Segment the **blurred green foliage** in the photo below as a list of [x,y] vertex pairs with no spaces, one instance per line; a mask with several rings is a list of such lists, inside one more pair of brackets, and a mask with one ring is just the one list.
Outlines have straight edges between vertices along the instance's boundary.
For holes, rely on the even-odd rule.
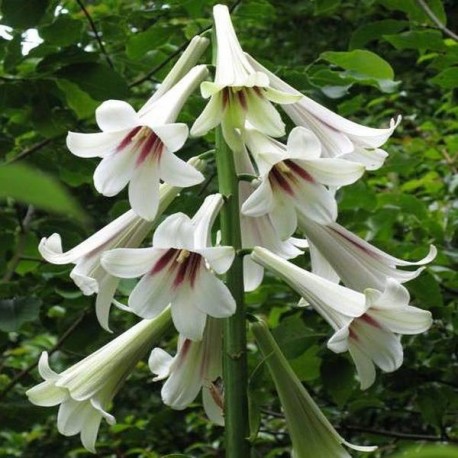
[[[456,448],[436,448],[429,442],[458,442],[458,315],[457,311],[458,139],[458,40],[450,31],[458,32],[458,4],[452,0],[425,1],[437,21],[415,0],[316,0],[312,1],[240,0],[234,6],[233,21],[244,49],[301,91],[350,119],[376,127],[386,125],[390,118],[402,113],[403,121],[386,147],[390,156],[382,170],[367,173],[361,182],[339,191],[340,223],[397,257],[415,259],[425,254],[431,242],[440,250],[436,261],[417,279],[408,284],[415,305],[432,311],[435,321],[429,333],[404,339],[405,363],[395,374],[379,374],[376,385],[361,393],[349,358],[326,351],[324,344],[331,331],[312,311],[296,309],[297,296],[271,275],[247,300],[251,311],[265,316],[292,366],[337,429],[352,443],[380,445],[373,457],[457,457]],[[41,351],[55,349],[52,363],[59,372],[111,339],[98,326],[93,313],[94,298],[83,296],[68,277],[70,266],[53,266],[42,261],[36,248],[40,238],[58,231],[68,249],[127,209],[126,193],[115,199],[99,197],[91,184],[96,161],[79,159],[65,150],[66,131],[96,132],[93,111],[106,98],[124,99],[139,108],[167,72],[188,39],[211,26],[211,0],[161,1],[80,0],[76,2],[52,0],[2,0],[0,38],[0,152],[2,159],[0,186],[0,350],[0,457],[88,457],[77,437],[60,437],[55,426],[56,409],[37,408],[28,403],[23,392],[40,380],[34,368]],[[162,406],[159,383],[153,383],[146,363],[142,363],[115,399],[112,411],[119,422],[111,428],[104,424],[99,435],[98,457],[222,457],[223,430],[207,423],[199,403],[181,413]],[[250,401],[255,457],[276,458],[289,456],[289,441],[277,398],[267,372],[254,351],[250,355]],[[186,190],[168,211],[193,212],[199,204],[194,190]],[[190,140],[181,154],[186,158],[211,149],[211,136],[200,140]],[[204,104],[197,94],[190,99],[179,118],[190,124]],[[128,328],[136,319],[122,311],[114,311],[112,322],[116,334]],[[216,191],[215,180],[198,190],[203,193]],[[174,350],[175,335],[162,345]],[[77,219],[84,207],[86,220]],[[123,284],[126,294],[132,285]],[[213,175],[211,163],[206,176]]]

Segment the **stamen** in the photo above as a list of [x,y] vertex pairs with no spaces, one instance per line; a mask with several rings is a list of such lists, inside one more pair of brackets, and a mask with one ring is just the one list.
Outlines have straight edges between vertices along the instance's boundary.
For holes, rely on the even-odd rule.
[[190,252],[188,250],[182,249],[184,250],[181,250],[176,260],[176,262],[181,264],[182,263],[190,256]]

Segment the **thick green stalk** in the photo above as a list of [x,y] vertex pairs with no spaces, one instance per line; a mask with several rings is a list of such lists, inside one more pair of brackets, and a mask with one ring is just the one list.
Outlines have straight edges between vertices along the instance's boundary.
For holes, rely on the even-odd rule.
[[[243,261],[241,256],[236,256],[233,264],[226,276],[226,283],[236,301],[237,307],[236,313],[231,317],[225,319],[224,330],[223,373],[224,383],[226,443],[226,458],[246,458],[250,456],[248,411],[247,388],[246,321],[244,299],[243,276]],[[225,197],[225,203],[221,212],[221,223],[222,245],[233,246],[236,251],[241,248],[241,235],[239,209],[238,182],[234,163],[233,154],[225,142],[220,127],[216,132],[216,160],[220,193]]]

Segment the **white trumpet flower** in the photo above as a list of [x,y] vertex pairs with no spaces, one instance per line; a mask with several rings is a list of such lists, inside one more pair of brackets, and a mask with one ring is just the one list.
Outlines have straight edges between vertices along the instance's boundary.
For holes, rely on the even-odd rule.
[[305,234],[309,243],[312,262],[312,270],[325,276],[329,279],[336,280],[340,278],[345,285],[355,290],[362,291],[367,288],[374,288],[382,291],[385,287],[387,278],[392,278],[403,284],[417,277],[422,271],[424,267],[411,271],[401,270],[396,267],[403,266],[423,265],[431,262],[435,257],[438,251],[431,244],[429,253],[421,260],[414,262],[405,261],[392,256],[375,247],[346,229],[337,223],[319,224],[303,215],[299,215],[299,227]]
[[372,446],[358,446],[348,443],[334,428],[307,391],[291,368],[264,322],[259,321],[250,325],[256,341],[275,384],[283,409],[292,444],[292,450],[291,457],[296,458],[350,458],[349,453],[344,449],[343,445],[355,450],[365,452],[372,452],[378,447]]
[[278,112],[270,102],[283,104],[292,103],[298,100],[301,96],[281,92],[270,87],[269,80],[266,74],[255,70],[249,62],[242,49],[235,33],[227,6],[223,5],[216,5],[213,9],[214,23],[216,32],[217,52],[215,82],[203,82],[201,86],[202,97],[211,99],[204,110],[195,122],[191,129],[191,135],[199,136],[204,134],[221,123],[225,140],[232,149],[238,150],[240,145],[238,139],[234,133],[234,129],[243,129],[246,119],[260,131],[272,136],[277,137],[284,135],[285,127]]
[[303,214],[315,221],[322,223],[328,223],[334,221],[337,216],[337,206],[333,192],[327,189],[325,185],[336,186],[348,185],[356,181],[364,172],[364,167],[359,164],[336,158],[321,158],[321,146],[317,137],[309,130],[302,127],[297,127],[290,132],[287,146],[253,129],[246,129],[244,137],[246,143],[257,164],[260,175],[261,183],[257,189],[244,203],[242,207],[242,213],[248,216],[260,216],[269,213],[280,235],[283,239],[292,235],[297,227],[297,214]]
[[[72,263],[76,265],[69,275],[85,295],[97,294],[96,305],[96,314],[100,324],[105,330],[109,331],[109,313],[113,299],[119,280],[107,272],[101,265],[101,256],[104,251],[116,248],[135,248],[139,246],[155,224],[145,220],[136,215],[133,211],[129,210],[84,241],[70,250],[63,252],[60,234],[55,233],[48,237],[41,240],[38,249],[43,258],[53,264],[59,265]],[[159,190],[159,201],[158,216],[170,205],[181,189],[163,183]],[[188,163],[202,171],[206,163],[198,158],[193,158]]]
[[115,419],[107,410],[112,400],[136,365],[171,326],[170,310],[168,309],[153,320],[143,320],[86,358],[59,374],[53,371],[49,366],[47,353],[43,352],[39,362],[39,373],[45,381],[27,391],[28,400],[38,406],[54,406],[60,404],[57,421],[58,430],[63,435],[70,436],[80,433],[81,440],[84,447],[95,454],[95,443],[102,418],[110,424],[115,424]]
[[282,107],[287,114],[296,125],[306,127],[312,130],[319,139],[322,145],[322,153],[324,157],[340,157],[352,161],[362,163],[367,170],[375,170],[381,167],[388,154],[380,148],[392,134],[401,121],[401,115],[396,120],[392,119],[388,128],[375,128],[367,127],[344,118],[299,92],[264,67],[247,54],[246,56],[249,62],[256,70],[262,72],[268,76],[269,82],[272,87],[282,92],[300,96],[298,102]]
[[398,334],[417,334],[426,331],[432,324],[431,313],[408,305],[410,298],[407,290],[394,279],[388,278],[382,292],[368,287],[361,293],[339,285],[313,274],[290,263],[261,247],[256,247],[252,254],[253,260],[274,272],[300,294],[305,302],[313,307],[336,331],[328,343],[328,348],[338,353],[348,350],[356,365],[362,389],[370,387],[375,379],[375,364],[385,372],[392,372],[399,368],[403,361],[403,351]]
[[160,180],[177,187],[188,187],[200,183],[204,178],[200,172],[173,154],[183,146],[188,136],[188,127],[184,124],[174,122],[186,100],[199,83],[204,79],[208,72],[205,66],[201,65],[193,68],[177,83],[159,98],[147,104],[137,112],[128,103],[117,100],[108,100],[96,109],[96,121],[102,132],[89,134],[69,132],[67,139],[67,146],[72,153],[81,157],[103,157],[94,174],[94,183],[97,190],[107,197],[117,195],[129,182],[129,200],[132,208],[138,215],[147,220],[153,220],[157,213],[159,202],[159,186]]
[[177,355],[173,357],[159,347],[152,350],[149,360],[149,366],[152,372],[157,375],[154,381],[167,379],[161,391],[162,399],[165,404],[175,409],[180,410],[184,409],[193,402],[201,390],[204,408],[209,419],[219,425],[224,425],[223,412],[224,403],[219,384],[222,376],[222,324],[220,320],[209,318],[201,341],[193,341],[179,336]]
[[222,195],[216,194],[206,198],[203,204],[192,220],[186,215],[179,213],[169,216],[157,228],[153,237],[153,247],[137,249],[116,249],[104,253],[102,257],[102,265],[110,274],[123,278],[142,277],[130,295],[128,303],[133,312],[144,318],[153,318],[171,302],[172,316],[176,328],[184,337],[193,340],[201,340],[207,315],[217,318],[227,317],[235,312],[235,301],[225,284],[214,275],[228,271],[234,258],[234,248],[227,246],[210,247],[210,229],[223,202]]

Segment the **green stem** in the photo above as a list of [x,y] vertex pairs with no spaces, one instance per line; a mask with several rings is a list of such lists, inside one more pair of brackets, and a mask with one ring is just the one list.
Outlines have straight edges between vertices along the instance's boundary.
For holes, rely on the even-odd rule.
[[[224,380],[226,452],[226,458],[246,458],[250,456],[247,389],[246,320],[244,300],[243,273],[243,258],[237,255],[231,268],[226,274],[226,283],[236,302],[237,308],[235,315],[224,320],[223,376]],[[216,131],[216,162],[218,174],[219,190],[226,200],[221,212],[221,223],[222,245],[232,246],[237,251],[241,249],[241,235],[239,209],[238,180],[235,169],[233,154],[225,142],[220,127]]]

